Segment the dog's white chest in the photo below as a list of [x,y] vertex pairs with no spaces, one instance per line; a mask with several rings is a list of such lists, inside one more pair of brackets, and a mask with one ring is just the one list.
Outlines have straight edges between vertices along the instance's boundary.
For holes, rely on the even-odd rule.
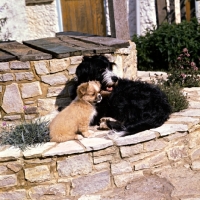
[[96,109],[94,108],[92,112],[91,113],[90,118],[90,122],[92,122],[97,113]]

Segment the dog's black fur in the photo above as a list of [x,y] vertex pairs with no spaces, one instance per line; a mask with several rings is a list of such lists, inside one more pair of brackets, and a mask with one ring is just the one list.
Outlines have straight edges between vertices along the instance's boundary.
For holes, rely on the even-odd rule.
[[112,67],[114,63],[109,62],[107,58],[103,56],[93,56],[91,57],[84,57],[82,63],[77,67],[76,71],[77,81],[77,85],[90,80],[95,80],[99,81],[102,85],[102,90],[109,89],[110,95],[106,96],[100,104],[97,104],[97,111],[98,115],[94,123],[98,123],[101,117],[111,117],[118,121],[115,122],[111,121],[106,121],[107,126],[112,130],[115,130],[117,135],[123,136],[132,134],[153,128],[159,127],[168,119],[171,112],[171,108],[168,101],[166,96],[156,85],[143,82],[139,81],[133,81],[125,79],[121,79],[116,76],[112,71]]

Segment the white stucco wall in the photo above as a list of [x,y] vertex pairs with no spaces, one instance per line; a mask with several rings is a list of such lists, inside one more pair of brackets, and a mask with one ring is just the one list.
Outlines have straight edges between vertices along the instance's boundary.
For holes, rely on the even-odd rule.
[[55,0],[51,3],[40,4],[30,5],[25,6],[25,0],[0,0],[0,18],[8,17],[6,23],[1,29],[0,36],[0,40],[15,40],[21,42],[24,40],[39,39],[37,38],[51,37],[55,36],[55,32],[59,32],[58,20],[57,5]]
[[0,40],[4,40],[3,41],[10,39],[8,40],[15,40],[20,41],[25,38],[26,39],[28,34],[27,31],[27,24],[26,15],[25,4],[25,0],[0,0],[0,18],[2,18],[6,17],[7,19],[5,25],[1,26],[0,36]]
[[56,4],[56,0],[55,0],[51,3],[42,4],[34,5],[30,5],[26,6],[26,10],[28,27],[29,39],[34,39],[48,37],[54,37],[56,32],[59,32],[58,21],[58,16]]
[[151,28],[156,25],[156,15],[155,4],[155,0],[140,0],[140,26],[141,34],[143,35],[146,31],[147,28]]

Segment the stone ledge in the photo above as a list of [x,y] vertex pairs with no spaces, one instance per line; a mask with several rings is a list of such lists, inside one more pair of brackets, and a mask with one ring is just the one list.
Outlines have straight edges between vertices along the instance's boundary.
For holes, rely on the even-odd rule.
[[[43,144],[40,144],[35,147],[31,147],[26,150],[22,152],[19,148],[16,148],[8,146],[4,146],[0,147],[0,161],[9,161],[16,160],[22,157],[26,159],[35,158],[42,158],[58,156],[69,155],[78,153],[82,153],[91,152],[104,149],[109,147],[116,146],[136,145],[137,144],[142,143],[171,135],[173,138],[173,134],[178,133],[183,136],[188,133],[195,130],[195,126],[196,128],[200,122],[200,109],[193,104],[189,104],[189,108],[176,113],[174,113],[170,116],[169,120],[165,122],[162,126],[149,130],[144,131],[133,135],[111,139],[107,135],[108,131],[100,131],[94,128],[94,137],[90,138],[83,138],[79,140],[67,141],[68,142],[59,143],[51,142]],[[198,104],[198,99],[200,96],[200,88],[184,88],[183,92],[187,93],[189,103],[194,101]]]
[[[22,157],[26,158],[26,159],[39,157],[38,158],[52,157],[55,156],[69,155],[77,153],[90,152],[107,148],[113,146],[122,146],[136,144],[144,142],[151,140],[157,139],[164,136],[171,135],[177,133],[177,132],[181,134],[186,133],[191,131],[189,130],[194,128],[200,121],[200,109],[190,109],[190,108],[183,111],[177,113],[173,113],[170,118],[166,123],[161,126],[157,128],[145,131],[132,135],[124,137],[120,137],[113,140],[109,139],[107,135],[108,131],[96,131],[93,138],[85,138],[78,140],[69,141],[61,143],[49,142],[44,144],[40,144],[35,147],[31,147],[26,150],[22,152],[20,149],[8,146],[4,146],[0,148],[0,161],[7,161],[16,160]],[[183,115],[189,116],[191,117],[183,117]]]

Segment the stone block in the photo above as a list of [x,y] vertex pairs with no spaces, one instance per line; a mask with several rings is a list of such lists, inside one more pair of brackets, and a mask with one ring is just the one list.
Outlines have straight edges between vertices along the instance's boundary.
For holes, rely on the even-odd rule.
[[167,144],[164,140],[160,139],[155,141],[153,141],[155,140],[144,143],[144,150],[148,152],[151,151],[155,151],[160,150],[166,147]]
[[121,161],[120,163],[112,164],[111,165],[111,171],[112,175],[117,175],[126,173],[131,172],[132,172],[132,168],[130,163],[126,161]]
[[[63,89],[64,91],[65,86],[60,86],[58,87],[50,87],[48,88],[47,97],[54,97],[62,94],[63,96],[64,94]],[[65,91],[65,95],[69,94],[67,93],[69,92]]]
[[23,98],[29,98],[37,96],[42,95],[42,91],[41,89],[40,82],[38,81],[30,83],[25,83],[21,85],[22,97]]
[[16,160],[22,156],[22,153],[20,149],[18,148],[16,148],[12,146],[1,146],[0,149],[0,159],[1,163],[3,161],[9,161]]
[[110,185],[111,184],[110,175],[109,171],[104,171],[93,174],[90,174],[90,175],[77,178],[72,179],[72,186],[71,195],[74,196],[82,195],[87,194],[87,195],[102,191],[102,190],[106,190]]
[[16,173],[20,171],[22,168],[22,164],[16,163],[8,163],[7,165],[7,169],[8,168],[14,172]]
[[69,157],[64,160],[60,161],[57,161],[57,170],[60,177],[66,176],[67,177],[79,175],[85,175],[91,172],[92,170],[92,161],[88,154],[80,154],[82,155],[73,156]]
[[13,175],[1,175],[0,178],[0,188],[6,187],[10,187],[18,185],[17,184],[17,177],[14,173]]
[[94,157],[93,160],[94,164],[98,164],[104,162],[113,160],[112,159],[112,155],[106,155],[104,156]]
[[26,80],[30,81],[34,79],[34,76],[32,72],[18,72],[20,73],[15,73],[16,81],[21,81]]
[[6,166],[2,165],[1,167],[0,165],[0,174],[3,174],[7,172],[8,170],[8,168]]
[[58,144],[54,147],[49,150],[45,151],[42,156],[43,157],[51,156],[68,155],[76,153],[80,153],[84,152],[84,148],[79,144],[75,141],[66,141],[68,142],[63,142]]
[[3,99],[2,107],[6,113],[10,113],[14,112],[19,113],[23,113],[23,101],[22,101],[18,86],[16,83],[12,83],[11,85],[7,85],[6,88]]
[[83,195],[77,200],[101,200],[101,195]]
[[105,162],[103,163],[97,164],[93,166],[94,169],[98,171],[100,171],[104,169],[105,170],[106,168],[106,170],[110,169],[110,164]]
[[21,120],[21,115],[6,115],[8,116],[4,116],[3,119],[3,120],[7,121],[10,121]]
[[115,140],[116,145],[119,146],[127,145],[131,144],[135,144],[146,141],[153,139],[157,137],[156,132],[148,130],[146,131],[145,131],[129,136],[124,137],[120,137],[116,139]]
[[14,77],[13,73],[4,73],[6,74],[1,74],[0,77],[0,82],[14,81]]
[[41,76],[42,83],[43,82],[47,84],[52,85],[66,84],[67,80],[68,80],[66,76],[65,75],[61,73],[56,73],[58,74],[46,75]]
[[69,73],[69,75],[74,75],[76,71],[76,69],[78,65],[71,65],[67,67],[67,69]]
[[193,117],[200,117],[200,109],[194,109],[188,108],[190,109],[186,109],[182,111],[178,112],[172,114],[172,116],[178,116]]
[[200,187],[199,181],[200,179],[200,173],[197,171],[193,171],[189,168],[181,167],[181,166],[177,168],[169,168],[164,170],[157,175],[163,178],[166,178],[171,184],[174,188],[171,194],[171,198],[173,199],[181,197],[179,196],[186,197],[194,197],[199,195]]
[[149,159],[145,159],[147,160],[144,160],[140,162],[138,162],[138,163],[134,165],[134,170],[136,171],[145,169],[149,169],[150,168]]
[[49,65],[50,73],[54,73],[66,70],[68,66],[67,63],[66,61],[65,63],[65,59],[52,59],[52,61],[51,59],[49,63],[50,67]]
[[9,64],[9,62],[0,62],[0,72],[10,71]]
[[94,151],[93,154],[94,157],[102,156],[107,155],[114,154],[118,151],[116,147],[112,146],[110,147],[109,147],[105,149],[97,151]]
[[39,61],[33,61],[31,62],[33,65],[37,74],[40,75],[44,75],[49,74],[49,68],[48,70],[49,63],[50,62],[45,60],[41,60]]
[[43,185],[41,185],[33,187],[28,191],[30,196],[32,200],[47,199],[48,199],[49,196],[53,198],[50,200],[57,199],[63,199],[66,194],[66,188],[65,184],[61,183],[57,183],[59,184]]
[[196,147],[198,148],[193,149],[190,154],[191,159],[193,160],[200,159],[200,147]]
[[1,192],[0,195],[0,199],[3,200],[27,200],[26,190],[24,189],[20,189],[22,190],[15,190],[8,192]]
[[23,151],[23,156],[26,158],[32,158],[39,157],[43,154],[42,153],[48,150],[57,144],[54,142],[49,142],[42,144],[38,145],[35,147],[30,147],[27,149]]
[[25,179],[29,181],[30,182],[42,182],[50,180],[51,176],[50,175],[50,170],[48,166],[46,165],[40,165],[42,166],[37,166],[32,168],[28,168],[24,169],[25,175]]
[[200,121],[200,119],[196,117],[182,117],[184,116],[180,117],[182,116],[177,117],[173,116],[175,117],[170,117],[168,121],[167,119],[167,122],[172,123],[172,122],[180,124],[181,123],[185,124],[189,124],[190,126],[190,127],[195,125],[199,123]]
[[83,139],[79,141],[83,144],[87,151],[96,150],[103,149],[113,145],[113,144],[112,140],[110,140],[102,138],[83,138]]
[[192,166],[191,166],[193,170],[200,170],[200,161],[198,160],[192,162]]
[[144,176],[142,171],[138,171],[138,172],[131,173],[127,173],[119,175],[115,175],[114,178],[114,182],[117,187],[123,187],[127,185],[129,183],[140,178],[144,177]]
[[73,65],[77,65],[81,63],[83,58],[83,56],[74,56],[70,57],[70,64]]
[[55,105],[56,104],[56,100],[54,99],[38,99],[38,110],[42,117],[43,116],[49,114],[56,110]]
[[157,132],[162,136],[164,136],[172,134],[176,132],[187,132],[188,130],[188,126],[183,124],[163,124],[163,125],[157,128],[151,129],[153,131]]
[[139,154],[133,155],[133,156],[128,158],[128,161],[131,162],[135,162],[143,159],[148,157],[152,155],[154,153],[141,153]]
[[155,166],[163,164],[163,163],[167,163],[167,165],[169,161],[168,160],[165,152],[161,152],[153,156],[149,159],[149,162],[150,166]]
[[171,160],[176,161],[181,159],[185,157],[188,157],[188,153],[186,147],[184,146],[175,146],[173,147],[168,150],[167,149],[167,153],[169,160]]
[[124,146],[120,147],[120,151],[121,155],[123,158],[128,157],[130,157],[136,154],[142,153],[144,151],[143,148],[143,144],[135,144],[137,145],[128,146]]
[[30,69],[30,62],[29,61],[25,62],[17,61],[11,61],[10,64],[10,68],[13,70],[25,70]]

